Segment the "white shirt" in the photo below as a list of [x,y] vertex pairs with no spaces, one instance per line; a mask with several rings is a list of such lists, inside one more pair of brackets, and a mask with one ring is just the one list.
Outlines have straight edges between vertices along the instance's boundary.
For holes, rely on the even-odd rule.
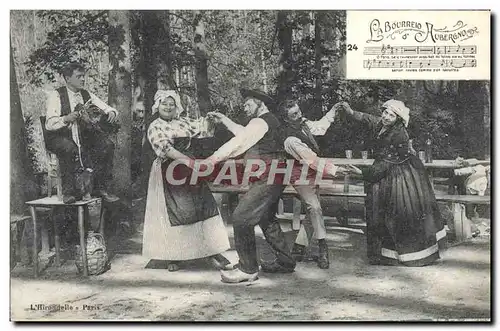
[[316,136],[323,136],[334,121],[335,113],[336,112],[332,109],[321,118],[320,120],[316,121],[307,120],[304,122],[308,127],[312,134]]
[[[316,170],[320,159],[315,152],[297,137],[292,136],[285,139],[284,144],[285,151],[291,155],[297,160],[306,162],[312,169]],[[320,120],[316,121],[306,120],[304,122],[310,130],[312,135],[320,136],[324,135],[334,120],[335,113],[332,110],[324,115]],[[335,175],[337,167],[332,164],[327,164],[328,171],[333,176]]]
[[[80,146],[80,142],[78,134],[78,126],[76,122],[70,123],[65,123],[61,114],[61,106],[59,94],[56,90],[47,91],[46,114],[46,118],[47,118],[45,126],[48,131],[56,131],[62,128],[67,127],[71,128],[72,137],[79,148]],[[70,106],[70,112],[73,112],[77,104],[84,104],[83,98],[80,92],[74,92],[67,88],[66,89],[68,94]],[[89,92],[91,102],[105,113],[107,114],[112,111],[118,114],[117,110],[108,105],[92,93]]]
[[[244,153],[262,139],[269,129],[267,122],[263,118],[258,117],[253,119],[244,127],[235,123],[233,130],[231,130],[235,136],[216,151],[210,158],[216,162],[227,160],[227,159],[236,157]],[[259,115],[260,116],[268,112],[267,110]]]
[[[47,119],[46,124],[46,129],[50,131],[55,131],[60,129],[64,127],[68,127],[72,125],[71,123],[65,124],[61,115],[61,106],[60,102],[59,93],[55,90],[47,91],[46,114]],[[117,110],[108,105],[91,92],[89,92],[91,102],[105,113],[107,114],[112,111],[118,114]],[[75,108],[78,103],[84,104],[82,96],[80,92],[74,92],[67,88],[70,106],[70,111],[73,112]]]

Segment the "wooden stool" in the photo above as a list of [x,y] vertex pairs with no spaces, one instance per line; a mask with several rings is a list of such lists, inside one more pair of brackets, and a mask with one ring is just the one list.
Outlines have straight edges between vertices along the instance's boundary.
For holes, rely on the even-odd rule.
[[[33,222],[33,258],[34,276],[38,277],[39,272],[38,267],[37,229],[36,207],[48,208],[61,207],[74,208],[78,208],[78,227],[80,243],[80,246],[82,250],[83,264],[83,272],[84,276],[88,276],[88,268],[86,252],[85,227],[85,216],[88,212],[89,205],[96,202],[101,202],[102,204],[101,198],[95,198],[85,201],[79,201],[69,204],[64,204],[57,196],[53,196],[26,202],[26,203],[30,208],[31,217]],[[47,224],[43,222],[41,227],[42,243],[42,252],[48,255],[50,250]],[[54,222],[55,249],[56,259],[56,265],[60,266],[60,240],[57,226]],[[104,237],[104,229],[103,206],[101,203],[101,214],[99,227],[99,231]],[[53,223],[54,221],[51,213],[49,217]]]

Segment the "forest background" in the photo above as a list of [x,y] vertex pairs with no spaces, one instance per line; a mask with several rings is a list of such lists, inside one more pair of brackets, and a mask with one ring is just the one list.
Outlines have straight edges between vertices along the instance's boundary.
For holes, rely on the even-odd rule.
[[[485,159],[490,155],[490,81],[437,81],[345,80],[345,11],[259,11],[255,10],[215,11],[173,10],[138,11],[72,11],[11,11],[10,23],[11,67],[11,184],[22,188],[11,199],[11,208],[23,208],[23,201],[40,189],[40,178],[46,170],[47,160],[39,118],[45,115],[45,92],[64,84],[58,71],[68,62],[81,61],[88,67],[86,87],[120,111],[121,131],[116,135],[115,171],[114,187],[120,195],[130,197],[143,196],[150,164],[144,144],[144,128],[149,118],[156,89],[173,88],[180,93],[189,116],[196,117],[213,110],[220,111],[241,122],[242,100],[238,90],[242,87],[257,88],[265,91],[280,101],[290,97],[298,99],[305,117],[317,120],[338,101],[348,101],[354,109],[379,115],[381,103],[393,98],[401,100],[411,109],[409,131],[415,151],[424,149],[425,143],[430,138],[435,159],[452,159],[459,157]],[[341,116],[319,141],[324,157],[344,157],[346,148],[354,151],[354,157],[359,157],[367,136],[363,130]]]

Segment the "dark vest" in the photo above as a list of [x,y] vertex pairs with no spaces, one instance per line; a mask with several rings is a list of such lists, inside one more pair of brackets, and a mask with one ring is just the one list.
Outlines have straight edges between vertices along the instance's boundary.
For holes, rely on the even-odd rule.
[[306,125],[305,124],[297,123],[292,123],[288,122],[284,124],[286,125],[284,140],[289,137],[295,137],[299,139],[304,143],[312,150],[317,154],[321,153],[317,147],[318,146],[316,141],[314,137],[313,136],[309,137],[303,130],[302,125]]
[[260,116],[259,118],[263,119],[267,124],[269,128],[268,130],[261,140],[247,151],[246,156],[249,157],[272,158],[284,153],[283,140],[281,131],[282,127],[278,119],[270,112]]
[[[45,129],[45,123],[43,123],[44,135],[46,139],[46,144],[48,149],[51,150],[52,142],[59,137],[66,137],[72,140],[72,135],[70,127],[64,127],[56,131],[50,131]],[[71,108],[68,93],[66,85],[61,87],[57,89],[59,95],[61,110],[61,116],[67,115],[71,112]],[[82,89],[81,92],[84,103],[90,99],[90,95],[88,91]]]

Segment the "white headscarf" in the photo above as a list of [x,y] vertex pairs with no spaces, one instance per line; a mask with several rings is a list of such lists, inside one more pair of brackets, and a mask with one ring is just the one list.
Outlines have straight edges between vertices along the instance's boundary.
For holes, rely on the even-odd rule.
[[179,94],[176,91],[172,90],[158,90],[155,95],[154,98],[154,104],[152,107],[152,114],[155,114],[158,110],[158,108],[161,102],[165,100],[166,98],[171,97],[175,102],[177,109],[177,113],[178,117],[184,111]]
[[391,110],[403,120],[405,127],[407,127],[408,126],[410,109],[406,107],[404,103],[401,101],[392,99],[385,102],[382,107]]

